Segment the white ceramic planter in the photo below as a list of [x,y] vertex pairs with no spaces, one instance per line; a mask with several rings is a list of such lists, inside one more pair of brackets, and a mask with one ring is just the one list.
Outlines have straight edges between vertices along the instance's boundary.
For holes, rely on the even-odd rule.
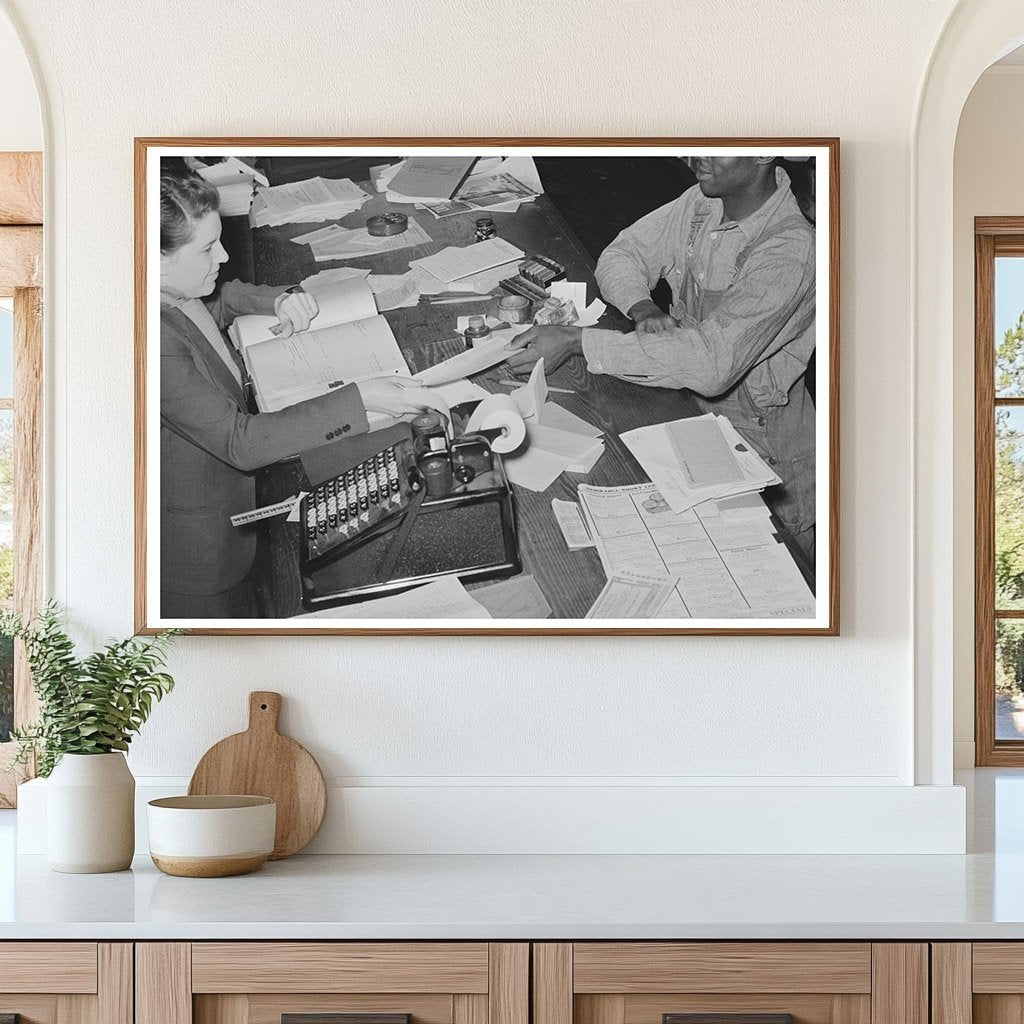
[[65,754],[49,777],[47,783],[47,862],[54,871],[73,873],[98,873],[124,870],[130,867],[134,852],[134,811],[135,781],[121,752],[83,755]]

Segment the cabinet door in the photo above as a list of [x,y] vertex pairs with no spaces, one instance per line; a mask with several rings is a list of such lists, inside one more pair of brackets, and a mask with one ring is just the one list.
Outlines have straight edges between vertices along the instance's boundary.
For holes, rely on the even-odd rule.
[[534,948],[533,1024],[928,1024],[928,958],[925,944],[738,942],[610,942],[602,943],[537,943]]
[[933,996],[935,1024],[1018,1024],[1024,1020],[1024,943],[1016,942],[937,943],[933,945]]
[[12,1024],[132,1024],[132,948],[130,943],[60,942],[0,942],[0,1020]]
[[400,943],[223,943],[141,943],[136,948],[137,1024],[405,1024],[524,1024],[528,1024],[529,951],[525,943],[404,942]]

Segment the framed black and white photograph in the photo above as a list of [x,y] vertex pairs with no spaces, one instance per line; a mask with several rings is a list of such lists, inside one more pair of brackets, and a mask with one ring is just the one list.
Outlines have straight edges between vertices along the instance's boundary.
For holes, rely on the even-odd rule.
[[136,628],[141,633],[179,626],[198,633],[501,634],[838,634],[838,139],[136,139]]

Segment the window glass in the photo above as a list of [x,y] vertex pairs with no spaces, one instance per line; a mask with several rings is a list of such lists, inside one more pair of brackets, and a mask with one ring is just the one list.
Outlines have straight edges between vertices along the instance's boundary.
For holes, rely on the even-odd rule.
[[1024,609],[1024,407],[1003,407],[995,409],[995,610]]
[[995,259],[995,375],[996,397],[1024,397],[1024,257],[1010,256]]
[[998,619],[996,625],[996,740],[1024,740],[1024,622],[1017,619]]

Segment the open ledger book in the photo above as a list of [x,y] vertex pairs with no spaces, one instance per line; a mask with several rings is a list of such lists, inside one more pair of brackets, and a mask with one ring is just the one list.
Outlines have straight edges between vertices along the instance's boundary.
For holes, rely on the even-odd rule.
[[408,375],[408,368],[386,319],[378,314],[372,291],[363,279],[345,279],[311,291],[320,307],[308,330],[284,339],[278,335],[279,322],[275,316],[244,315],[237,318],[229,328],[230,337],[242,355],[255,389],[257,405],[261,412],[277,411],[307,399],[320,396],[346,384],[385,374]]

